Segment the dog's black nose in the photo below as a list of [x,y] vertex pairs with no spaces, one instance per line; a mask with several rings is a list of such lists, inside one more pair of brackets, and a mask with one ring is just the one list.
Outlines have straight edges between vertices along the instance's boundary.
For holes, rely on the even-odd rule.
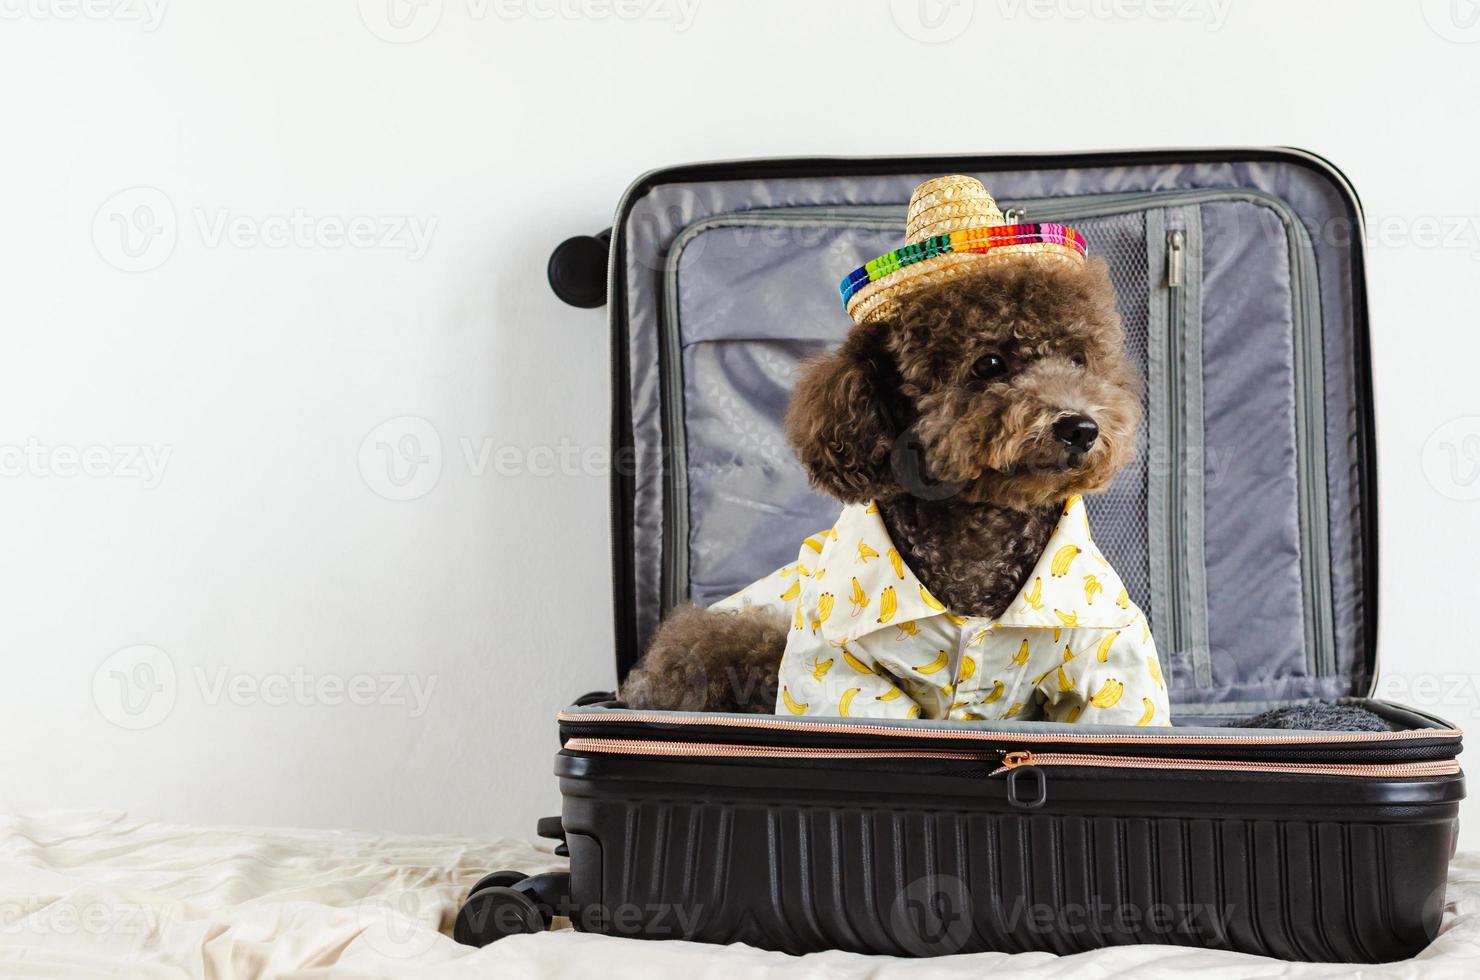
[[1098,425],[1090,418],[1080,415],[1069,415],[1057,421],[1053,427],[1054,436],[1062,443],[1077,452],[1086,452],[1094,445],[1099,433]]

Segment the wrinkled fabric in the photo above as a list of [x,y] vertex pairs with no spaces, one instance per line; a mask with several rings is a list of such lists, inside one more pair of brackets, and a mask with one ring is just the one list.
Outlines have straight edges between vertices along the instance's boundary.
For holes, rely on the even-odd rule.
[[[744,946],[611,938],[573,932],[559,920],[552,933],[506,938],[480,950],[458,945],[449,937],[450,925],[465,891],[487,870],[510,868],[532,873],[565,867],[565,861],[522,841],[318,830],[178,826],[131,819],[121,814],[91,811],[0,816],[0,975],[51,978],[313,978],[424,977],[436,980],[602,976],[671,980],[826,977],[830,980],[933,980],[937,978],[1176,978],[1199,976],[1309,980],[1351,977],[1351,965],[1289,963],[1245,954],[1167,946],[1120,946],[1064,957],[1043,953],[980,953],[915,960],[834,952],[794,956]],[[1461,853],[1451,865],[1444,918],[1438,939],[1413,960],[1359,969],[1372,980],[1467,978],[1480,973],[1480,854]]]
[[1010,606],[997,619],[956,615],[933,596],[902,560],[875,505],[849,504],[831,529],[804,540],[795,561],[711,607],[723,613],[755,608],[788,612],[792,622],[780,670],[777,714],[970,720],[1007,719],[1162,726],[1171,724],[1166,688],[1148,621],[1090,536],[1086,507],[1078,495],[1069,498],[1038,562]]

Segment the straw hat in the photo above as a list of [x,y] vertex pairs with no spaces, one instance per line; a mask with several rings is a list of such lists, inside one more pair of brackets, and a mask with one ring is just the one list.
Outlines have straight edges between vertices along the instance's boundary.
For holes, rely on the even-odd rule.
[[1086,250],[1085,239],[1076,230],[1057,223],[1009,224],[986,188],[976,178],[951,174],[924,182],[915,189],[908,208],[906,246],[875,259],[844,277],[840,287],[845,310],[858,323],[866,323],[884,316],[906,294],[924,286],[945,283],[1010,256],[1033,255],[1035,260],[1083,265]]

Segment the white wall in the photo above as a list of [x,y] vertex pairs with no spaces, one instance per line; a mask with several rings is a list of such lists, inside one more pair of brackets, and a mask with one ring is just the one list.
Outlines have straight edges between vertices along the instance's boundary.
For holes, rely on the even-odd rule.
[[[1178,145],[1301,144],[1336,160],[1362,192],[1378,241],[1369,264],[1379,402],[1385,669],[1407,697],[1468,724],[1478,715],[1476,551],[1480,543],[1480,324],[1480,207],[1474,101],[1480,82],[1480,26],[1436,3],[1283,3],[1276,0],[1002,0],[983,4],[616,0],[424,0],[395,28],[388,2],[85,0],[0,0],[0,280],[4,354],[0,358],[0,709],[7,750],[0,796],[14,806],[108,805],[173,819],[524,834],[556,806],[554,713],[573,694],[612,683],[605,472],[588,457],[573,475],[535,475],[541,447],[577,454],[606,445],[608,361],[603,313],[561,306],[543,284],[544,259],[557,240],[605,226],[627,181],[652,166],[704,159],[795,154],[895,154]],[[380,443],[437,456],[424,428],[440,438],[440,464],[402,488],[388,483]],[[519,464],[515,476],[470,468],[459,440]],[[296,671],[378,702],[354,705],[338,687],[284,689]],[[368,218],[369,244],[344,245],[342,227]],[[117,221],[137,219],[130,256]],[[408,217],[427,238],[419,244],[395,225]],[[274,239],[296,215],[304,238]],[[434,685],[423,706],[408,684]]]

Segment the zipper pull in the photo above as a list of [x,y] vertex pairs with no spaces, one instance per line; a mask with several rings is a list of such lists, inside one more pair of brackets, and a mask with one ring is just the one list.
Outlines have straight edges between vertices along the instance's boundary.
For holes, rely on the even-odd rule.
[[[1016,809],[1033,810],[1043,806],[1047,799],[1046,770],[1034,765],[1033,753],[1026,751],[1007,752],[1002,759],[1002,767],[1006,769],[1006,801]],[[1026,787],[1021,785],[1025,779],[1032,786]]]
[[1181,229],[1172,229],[1167,234],[1167,284],[1169,288],[1181,288],[1184,284],[1184,265],[1185,231]]

